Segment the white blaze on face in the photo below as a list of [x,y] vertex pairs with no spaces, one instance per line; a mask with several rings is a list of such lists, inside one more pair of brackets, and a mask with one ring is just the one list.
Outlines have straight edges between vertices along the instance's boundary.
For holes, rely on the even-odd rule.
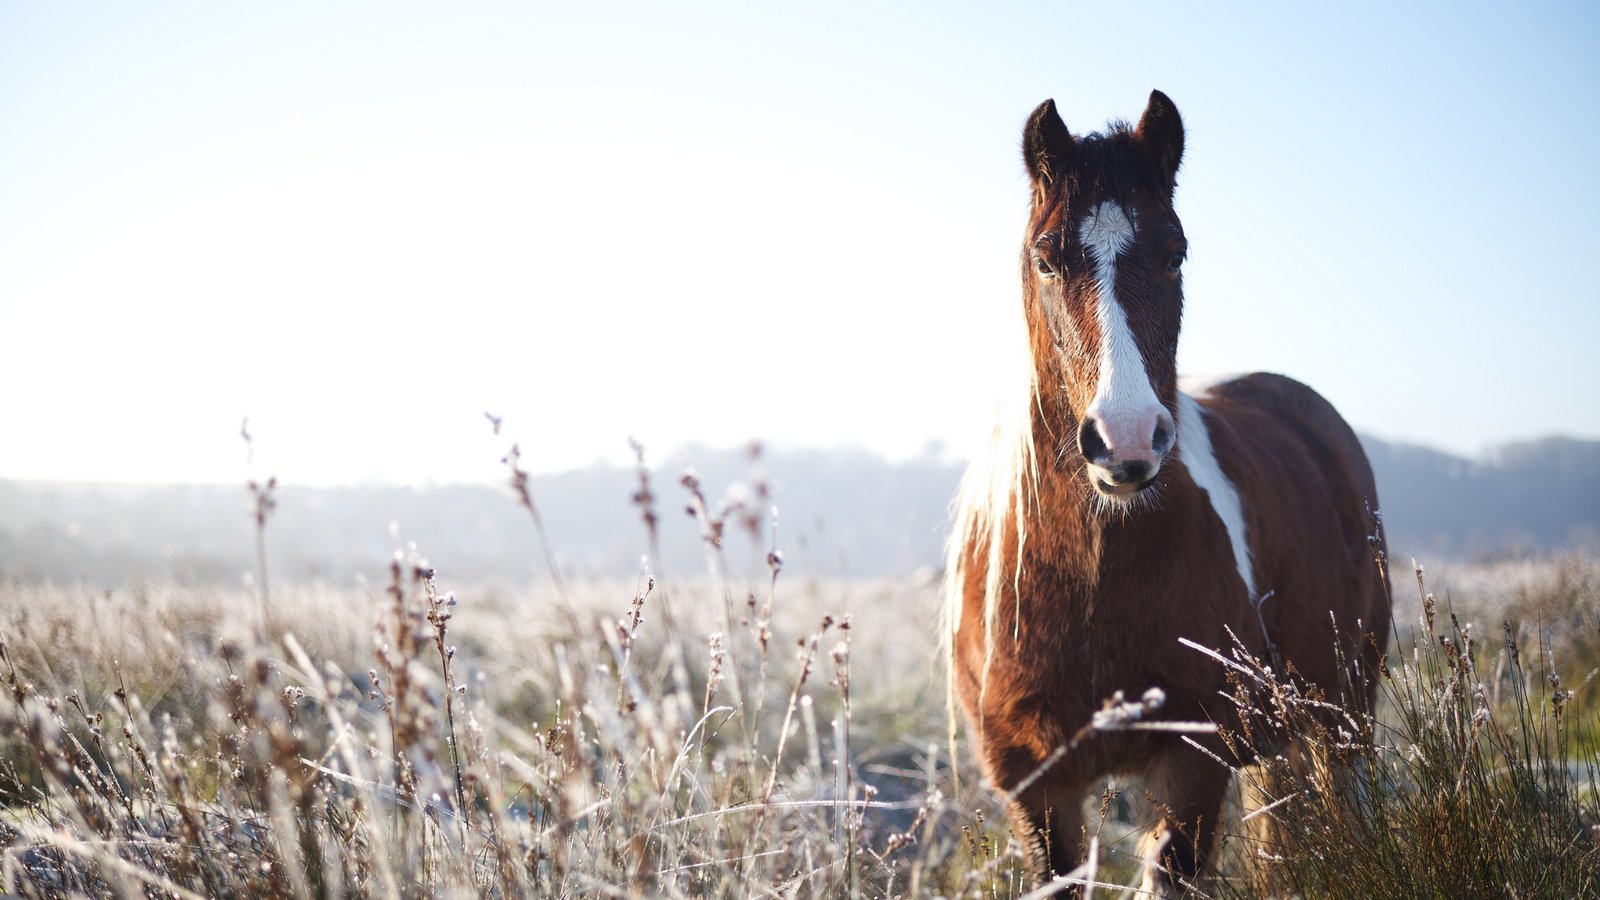
[[1098,204],[1080,224],[1080,239],[1094,261],[1098,290],[1095,311],[1101,334],[1098,386],[1087,414],[1097,422],[1103,440],[1114,456],[1122,457],[1126,449],[1135,459],[1160,455],[1152,453],[1152,434],[1162,412],[1123,308],[1116,295],[1116,265],[1118,256],[1132,244],[1135,234],[1134,223],[1119,204],[1108,201]]

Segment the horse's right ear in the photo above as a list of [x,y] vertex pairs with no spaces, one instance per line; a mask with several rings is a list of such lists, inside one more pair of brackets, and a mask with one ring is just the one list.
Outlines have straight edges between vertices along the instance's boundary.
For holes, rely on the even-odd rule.
[[1073,137],[1057,111],[1053,99],[1048,99],[1038,106],[1030,116],[1023,135],[1024,160],[1030,177],[1037,189],[1051,185],[1069,167],[1073,148]]

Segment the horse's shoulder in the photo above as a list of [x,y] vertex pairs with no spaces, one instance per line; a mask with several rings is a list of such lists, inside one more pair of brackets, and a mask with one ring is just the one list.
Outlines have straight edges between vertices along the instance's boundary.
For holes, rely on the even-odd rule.
[[1184,379],[1183,390],[1198,401],[1210,418],[1235,419],[1244,416],[1260,416],[1315,427],[1321,431],[1355,439],[1353,433],[1332,404],[1310,386],[1288,376],[1270,372],[1253,372],[1203,380]]
[[1256,372],[1211,381],[1198,390],[1189,391],[1203,409],[1225,468],[1243,463],[1241,457],[1274,457],[1280,464],[1287,461],[1284,454],[1310,461],[1326,472],[1328,466],[1342,467],[1370,490],[1371,470],[1358,436],[1332,404],[1310,386],[1287,376],[1268,372]]

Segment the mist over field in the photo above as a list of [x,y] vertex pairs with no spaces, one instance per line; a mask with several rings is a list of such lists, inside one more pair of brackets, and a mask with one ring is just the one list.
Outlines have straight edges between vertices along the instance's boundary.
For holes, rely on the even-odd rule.
[[[662,519],[656,572],[688,576],[704,571],[704,546],[697,526],[683,513],[688,494],[678,482],[687,467],[694,468],[712,504],[747,499],[753,480],[768,480],[779,514],[776,540],[793,572],[822,577],[931,575],[940,568],[948,505],[964,466],[931,446],[920,458],[894,464],[864,450],[780,450],[764,452],[754,472],[747,450],[690,447],[651,465],[650,478]],[[0,481],[0,577],[29,581],[118,583],[131,578],[169,576],[183,582],[235,584],[255,567],[254,526],[241,485],[157,486]],[[1600,442],[1554,438],[1509,445],[1479,459],[1369,438],[1364,442],[1376,472],[1393,557],[1479,561],[1529,553],[1600,548]],[[542,578],[543,565],[532,524],[502,485],[306,489],[285,478],[266,540],[275,578],[343,583],[378,577],[394,552],[414,546],[455,580]],[[639,507],[630,499],[639,488],[637,469],[599,464],[585,469],[533,477],[530,485],[563,572],[574,577],[632,577],[648,545]],[[759,569],[772,536],[765,522],[756,547],[745,530],[729,529],[730,562]]]

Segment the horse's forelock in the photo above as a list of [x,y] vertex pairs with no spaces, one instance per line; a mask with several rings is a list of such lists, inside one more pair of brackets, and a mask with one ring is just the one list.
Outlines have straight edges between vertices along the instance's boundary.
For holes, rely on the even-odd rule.
[[1140,143],[1132,127],[1124,120],[1110,122],[1105,130],[1076,139],[1070,166],[1064,167],[1044,190],[1036,191],[1032,218],[1036,233],[1063,225],[1076,229],[1080,220],[1099,204],[1110,201],[1126,208],[1133,206],[1141,195],[1159,202],[1171,203],[1172,185],[1160,161]]

